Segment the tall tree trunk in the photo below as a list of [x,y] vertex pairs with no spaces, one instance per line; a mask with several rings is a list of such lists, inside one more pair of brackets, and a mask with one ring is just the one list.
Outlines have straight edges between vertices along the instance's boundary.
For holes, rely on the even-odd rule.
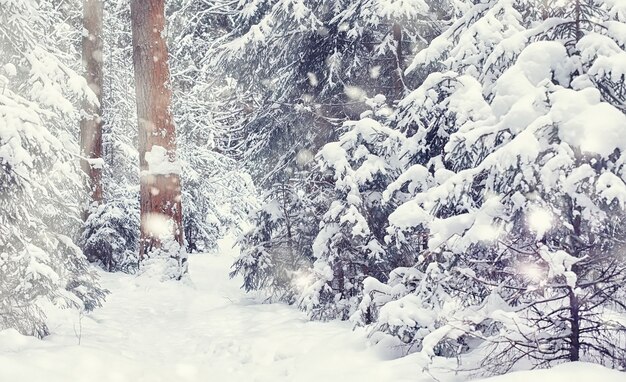
[[85,100],[83,107],[84,114],[81,120],[81,169],[89,178],[90,200],[89,206],[83,212],[83,219],[87,220],[91,213],[102,201],[103,196],[102,179],[102,130],[103,122],[101,108],[103,77],[103,61],[102,56],[103,42],[102,38],[103,20],[103,4],[101,0],[83,0],[83,24],[84,30],[82,44],[82,56],[84,71],[84,75],[89,86],[95,95],[98,102],[91,100]]
[[[171,257],[177,259],[182,275],[186,268],[186,257],[184,253],[182,219],[180,168],[176,156],[176,137],[175,128],[170,108],[172,94],[170,86],[170,76],[165,31],[166,22],[165,17],[164,0],[133,0],[131,4],[131,15],[133,42],[133,56],[139,129],[139,146],[141,177],[140,194],[141,228],[140,259],[157,250],[169,252]],[[171,246],[174,241],[178,245],[175,250]]]

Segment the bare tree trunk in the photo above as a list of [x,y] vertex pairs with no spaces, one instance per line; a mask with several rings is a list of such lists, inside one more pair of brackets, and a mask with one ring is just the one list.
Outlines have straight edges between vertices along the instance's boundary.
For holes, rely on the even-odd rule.
[[166,21],[165,17],[164,0],[132,0],[131,11],[133,42],[133,56],[139,129],[139,146],[141,177],[140,195],[141,227],[140,260],[154,250],[164,249],[165,240],[175,241],[181,250],[170,255],[177,259],[183,273],[186,266],[186,258],[182,255],[184,251],[182,221],[181,188],[178,162],[176,156],[176,132],[170,108],[172,95],[165,32]]
[[90,200],[89,206],[83,212],[83,219],[86,221],[95,208],[101,203],[103,198],[102,177],[102,130],[103,122],[101,108],[103,77],[103,63],[102,56],[103,42],[102,38],[103,28],[103,4],[101,0],[83,0],[83,25],[84,29],[82,47],[84,75],[89,86],[96,96],[97,102],[90,100],[85,101],[83,107],[84,114],[81,120],[81,169],[89,178]]

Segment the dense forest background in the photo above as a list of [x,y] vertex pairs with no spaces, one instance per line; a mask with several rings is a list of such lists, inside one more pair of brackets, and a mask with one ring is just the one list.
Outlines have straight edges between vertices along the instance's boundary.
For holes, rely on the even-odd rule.
[[[231,276],[243,278],[243,288],[266,301],[297,305],[314,321],[347,320],[364,329],[371,342],[389,348],[395,357],[412,353],[457,359],[461,370],[471,364],[481,376],[581,360],[626,370],[626,268],[624,223],[626,196],[626,2],[619,0],[181,0],[162,1],[165,26],[156,33],[168,42],[166,56],[140,61],[137,27],[143,11],[139,3],[120,0],[0,0],[0,329],[13,328],[23,334],[44,337],[50,332],[41,300],[90,312],[103,304],[108,291],[100,285],[94,265],[106,271],[184,280],[187,254],[212,252],[224,236],[236,237],[241,252],[233,264]],[[148,93],[139,91],[142,76],[160,72],[149,65],[170,70],[159,84],[172,99],[159,111],[172,120],[165,160],[145,148],[142,126],[155,114],[142,109]],[[170,235],[171,222],[147,217],[143,208],[145,174],[180,185],[170,201],[158,186],[145,189],[178,215],[175,249],[162,237],[146,247],[147,236]],[[85,121],[91,118],[102,131],[95,151],[85,152]],[[91,60],[102,69],[99,84],[83,75]],[[102,18],[89,21],[84,10],[98,2]],[[85,45],[96,40],[89,28],[98,26],[97,41],[85,60]]]

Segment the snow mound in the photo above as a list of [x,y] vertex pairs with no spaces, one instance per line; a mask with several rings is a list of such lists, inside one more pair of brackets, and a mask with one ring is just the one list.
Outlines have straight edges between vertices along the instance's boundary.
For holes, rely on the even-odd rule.
[[541,382],[545,381],[556,382],[575,382],[590,381],[615,382],[622,382],[626,380],[626,373],[606,368],[602,366],[595,364],[580,362],[558,365],[550,369],[514,372],[504,375],[481,380],[475,382]]

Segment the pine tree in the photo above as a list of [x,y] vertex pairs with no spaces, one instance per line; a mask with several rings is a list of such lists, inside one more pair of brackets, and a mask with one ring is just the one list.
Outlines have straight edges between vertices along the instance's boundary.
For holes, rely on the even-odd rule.
[[362,282],[368,276],[384,278],[390,270],[403,264],[405,260],[386,247],[384,236],[389,209],[382,203],[382,194],[388,184],[396,175],[398,160],[395,156],[404,136],[371,118],[367,117],[359,121],[345,124],[346,131],[337,142],[326,144],[318,156],[319,164],[317,171],[329,183],[334,185],[334,191],[330,196],[330,205],[321,220],[319,232],[313,244],[313,254],[316,258],[311,285],[302,294],[300,303],[313,318],[325,320],[336,318],[347,319],[356,309],[362,294]]
[[100,305],[106,292],[99,287],[97,277],[89,267],[82,252],[72,241],[79,228],[80,203],[85,195],[77,159],[79,151],[77,131],[79,122],[77,105],[85,98],[92,102],[97,101],[86,82],[70,64],[76,55],[74,42],[79,40],[80,33],[65,22],[73,15],[65,13],[68,9],[56,6],[47,1],[4,2],[1,6],[0,23],[5,27],[0,37],[0,48],[3,53],[0,59],[0,127],[0,243],[0,328],[14,328],[24,334],[42,337],[49,333],[40,304],[44,301],[88,310]]
[[[429,231],[427,227],[412,226],[395,232],[386,239],[388,251],[393,251],[404,261],[394,264],[399,268],[388,270],[386,274],[368,278],[364,282],[364,296],[357,311],[351,318],[357,325],[367,326],[372,341],[392,347],[399,354],[418,351],[428,355],[454,355],[457,350],[467,348],[456,339],[440,343],[427,341],[428,336],[436,336],[440,327],[451,314],[452,309],[459,307],[452,297],[456,288],[462,288],[463,279],[458,280],[446,271],[450,266],[449,259],[444,256],[434,257],[427,252]],[[464,159],[456,157],[454,162],[447,158],[446,146],[451,136],[463,125],[491,117],[490,105],[483,99],[481,83],[469,75],[459,75],[451,71],[431,73],[419,87],[404,98],[388,123],[402,134],[396,149],[397,162],[395,175],[388,183],[382,194],[382,202],[389,211],[385,220],[385,224],[390,213],[410,200],[447,180],[454,173],[449,169]],[[405,214],[394,213],[394,223],[398,224],[403,219],[414,219],[419,216],[418,211],[409,208]]]
[[243,276],[244,282],[242,286],[246,291],[261,291],[270,300],[282,301],[294,304],[302,292],[310,283],[312,278],[310,270],[314,261],[312,247],[320,220],[320,216],[327,207],[328,190],[326,185],[316,180],[304,179],[287,181],[287,175],[282,183],[274,185],[261,199],[261,204],[251,215],[252,225],[249,230],[243,233],[238,241],[243,250],[233,265],[232,277],[239,275]]
[[[252,102],[245,123],[246,139],[243,150],[243,158],[257,183],[265,188],[279,187],[267,195],[280,195],[280,186],[293,181],[281,179],[286,175],[308,173],[302,177],[314,183],[303,188],[316,188],[318,184],[332,195],[331,200],[343,200],[347,195],[341,190],[333,191],[335,181],[313,168],[311,159],[324,144],[338,139],[343,121],[356,118],[370,109],[369,100],[379,92],[387,107],[403,96],[412,83],[403,77],[407,57],[437,34],[444,23],[438,18],[445,12],[441,2],[433,2],[431,9],[425,2],[417,1],[343,1],[332,3],[316,1],[301,1],[243,2],[233,11],[237,18],[232,31],[221,40],[216,61],[222,67],[233,68],[238,91],[250,94]],[[263,258],[281,246],[283,231],[276,231],[263,206],[254,220],[258,226],[242,242],[244,250]],[[361,213],[378,215],[370,219],[378,240],[382,242],[385,208],[367,205]],[[237,263],[235,269],[253,278],[256,273],[267,273],[267,267],[255,271],[256,262],[249,259]],[[319,290],[310,293],[303,305],[309,308],[318,305]],[[327,318],[335,315],[345,318],[354,308],[354,300],[351,308],[321,315]],[[350,299],[358,298],[361,287],[356,285]],[[307,215],[300,210],[293,210],[295,218]],[[260,57],[252,53],[260,49],[267,53]],[[309,268],[302,279],[309,278],[313,272]],[[322,206],[326,203],[312,201],[311,205]],[[268,208],[275,202],[270,199],[265,202]],[[318,254],[327,260],[335,256]],[[323,215],[327,208],[321,208]],[[313,239],[307,244],[313,246]],[[326,285],[326,279],[319,286]]]
[[[216,57],[219,65],[236,69],[233,75],[238,81],[238,90],[252,94],[252,104],[246,127],[248,137],[244,156],[257,183],[269,186],[288,167],[297,168],[296,155],[303,149],[314,153],[326,143],[338,138],[336,132],[342,121],[357,118],[361,112],[367,110],[364,96],[373,96],[381,92],[391,104],[404,93],[404,57],[433,37],[440,27],[437,20],[429,20],[427,5],[421,1],[342,1],[331,3],[315,0],[294,2],[280,0],[260,3],[254,1],[242,2],[234,12],[236,17],[235,28],[224,40]],[[260,49],[267,53],[260,58],[255,53]],[[398,25],[404,25],[405,30],[398,30]]]
[[[459,351],[475,351],[482,359],[481,372],[503,373],[523,360],[539,367],[565,361],[586,360],[623,368],[624,326],[613,317],[624,313],[623,286],[626,263],[619,254],[623,208],[623,133],[626,120],[619,97],[619,58],[623,53],[624,41],[613,31],[625,22],[615,1],[573,1],[560,5],[542,3],[544,7],[532,7],[535,2],[503,2],[478,4],[416,58],[414,67],[431,64],[440,56],[444,67],[481,82],[484,99],[470,100],[462,107],[480,118],[466,118],[450,135],[441,155],[447,175],[428,189],[415,193],[389,216],[393,242],[408,242],[407,234],[419,230],[429,233],[428,251],[423,252],[416,268],[441,267],[448,276],[444,290],[453,292],[449,297],[458,302],[436,325],[421,328],[432,333],[430,337],[419,336],[416,345],[459,341]],[[400,316],[381,315],[382,323],[401,323],[403,331],[420,329],[420,322],[407,320]],[[409,293],[414,301],[413,314],[418,314],[431,303],[415,290]],[[384,307],[407,298],[400,295],[376,307],[382,312],[393,311]],[[439,126],[438,112],[426,123]],[[397,331],[375,324],[381,330],[397,336]]]

